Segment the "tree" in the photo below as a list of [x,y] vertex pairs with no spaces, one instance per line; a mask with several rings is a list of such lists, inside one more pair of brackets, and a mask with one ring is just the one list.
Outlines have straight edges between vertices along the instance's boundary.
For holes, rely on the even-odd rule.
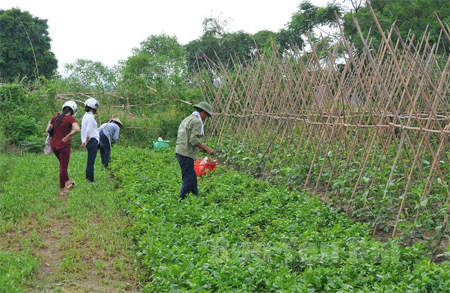
[[[439,24],[435,17],[436,12],[444,23],[450,23],[450,6],[448,1],[440,0],[408,0],[400,1],[378,0],[370,0],[370,4],[374,11],[381,26],[384,31],[388,31],[394,22],[398,28],[401,36],[405,37],[409,34],[414,34],[418,43],[422,38],[424,32],[428,25],[429,39],[430,44],[438,41],[441,29]],[[353,17],[356,17],[361,28],[363,35],[367,36],[370,30],[372,43],[375,48],[378,48],[381,40],[381,36],[379,31],[375,24],[372,14],[368,6],[364,6],[354,13],[349,11],[344,17],[344,32],[356,46],[360,51],[363,47],[353,21]],[[448,51],[448,40],[444,37],[441,45],[438,49],[439,54]],[[395,33],[393,37],[394,42],[397,38]]]
[[184,47],[187,53],[187,61],[189,68],[192,72],[196,72],[199,69],[203,69],[208,67],[211,61],[217,64],[220,60],[217,56],[223,56],[221,41],[222,43],[222,37],[225,33],[227,22],[216,18],[211,17],[209,18],[205,18],[202,23],[203,27],[203,35],[198,39],[191,41]]
[[304,38],[305,34],[312,34],[315,28],[326,25],[331,26],[335,25],[336,20],[335,17],[335,11],[339,16],[341,13],[341,8],[335,4],[329,4],[325,7],[321,7],[315,6],[308,1],[303,1],[299,6],[299,11],[293,14],[290,21],[287,26],[287,28],[280,31],[278,35],[278,41],[282,52],[284,52],[296,48],[303,48],[305,44]]
[[100,62],[96,62],[91,60],[83,59],[78,59],[73,63],[65,64],[64,68],[65,70],[66,81],[68,81],[74,86],[79,85],[79,91],[88,90],[96,90],[101,92],[114,90],[117,84],[118,77],[116,72],[104,65]]
[[260,54],[264,53],[267,54],[271,54],[273,51],[273,45],[277,45],[278,34],[274,32],[267,30],[263,30],[254,34],[253,37],[256,47],[257,52]]
[[133,55],[126,61],[126,65],[124,69],[124,75],[135,74],[142,76],[150,83],[154,83],[159,79],[167,79],[173,81],[174,78],[179,77],[186,73],[186,69],[185,58],[186,54],[184,49],[175,36],[171,36],[163,34],[159,35],[152,35],[140,44],[142,46],[133,49]]
[[248,61],[253,57],[256,48],[253,36],[243,31],[237,31],[239,32],[228,33],[224,35],[222,45],[223,48],[222,51],[224,54],[220,60],[225,64],[232,65],[232,59],[235,58],[238,60],[243,62]]
[[203,27],[204,31],[202,36],[198,39],[190,42],[185,47],[187,54],[187,59],[189,67],[192,71],[207,68],[213,64],[221,64],[228,68],[233,66],[233,60],[237,60],[245,62],[251,59],[256,49],[254,40],[251,34],[249,34],[243,31],[231,32],[227,32],[225,28],[226,22],[213,18],[206,18],[203,22]]
[[142,97],[152,93],[161,98],[171,96],[177,91],[182,91],[186,83],[188,72],[186,64],[186,54],[184,49],[175,36],[162,35],[152,35],[140,44],[142,46],[133,49],[133,55],[125,61],[122,73],[123,77],[121,84],[122,87],[134,91],[135,94]]
[[25,79],[33,80],[42,75],[48,79],[54,78],[57,68],[57,60],[53,52],[51,52],[51,40],[48,34],[48,29],[47,20],[34,17],[28,12],[23,12],[19,9],[14,8],[7,10],[0,10],[0,81],[9,82]]

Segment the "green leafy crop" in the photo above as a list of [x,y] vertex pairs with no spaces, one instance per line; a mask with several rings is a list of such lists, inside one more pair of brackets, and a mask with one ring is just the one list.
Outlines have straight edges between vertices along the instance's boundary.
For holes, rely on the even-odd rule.
[[172,150],[157,152],[132,148],[117,148],[115,158],[111,165],[122,199],[123,207],[133,220],[130,232],[136,243],[136,251],[142,263],[149,272],[145,292],[450,292],[450,263],[432,264],[423,252],[423,246],[418,244],[408,247],[401,246],[392,241],[383,243],[373,240],[367,226],[353,222],[344,214],[326,208],[321,202],[302,193],[290,191],[255,179],[251,176],[219,166],[216,172],[210,173],[199,182],[199,196],[190,195],[182,202],[177,202],[181,179],[181,173]]

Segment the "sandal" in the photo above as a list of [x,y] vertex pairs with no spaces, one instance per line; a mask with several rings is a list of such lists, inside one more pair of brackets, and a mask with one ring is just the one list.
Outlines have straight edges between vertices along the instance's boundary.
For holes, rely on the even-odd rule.
[[65,187],[68,189],[72,189],[75,184],[75,182],[73,181],[68,181],[70,182],[66,183]]

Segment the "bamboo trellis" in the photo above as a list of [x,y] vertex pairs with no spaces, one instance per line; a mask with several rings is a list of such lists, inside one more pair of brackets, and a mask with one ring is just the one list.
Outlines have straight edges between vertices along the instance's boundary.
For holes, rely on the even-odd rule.
[[[355,18],[354,21],[363,45],[363,50],[358,52],[341,31],[340,38],[327,54],[327,58],[320,58],[311,41],[311,52],[282,58],[275,53],[254,59],[251,64],[234,60],[232,71],[221,67],[220,76],[222,83],[220,87],[207,83],[201,83],[204,97],[213,104],[215,115],[209,122],[209,131],[214,134],[217,145],[225,151],[241,150],[228,158],[242,162],[242,166],[264,178],[312,190],[315,195],[340,206],[355,217],[372,222],[374,234],[381,230],[389,231],[393,236],[398,235],[429,240],[436,248],[444,238],[450,211],[449,182],[450,162],[448,140],[450,130],[450,54],[437,54],[437,49],[450,42],[450,28],[436,17],[441,26],[441,34],[437,43],[431,43],[427,29],[419,39],[412,35],[401,36],[394,23],[389,31],[383,32],[373,12],[376,27],[383,38],[376,49],[371,43],[370,35],[364,37]],[[344,48],[343,54],[338,48]]]

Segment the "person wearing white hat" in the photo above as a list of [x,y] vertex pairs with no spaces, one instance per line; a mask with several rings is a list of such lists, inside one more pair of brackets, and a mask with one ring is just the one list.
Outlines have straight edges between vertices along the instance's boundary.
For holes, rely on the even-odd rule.
[[111,153],[111,148],[112,144],[118,141],[120,131],[123,127],[123,123],[121,122],[119,118],[111,118],[107,123],[103,123],[99,128],[100,143],[99,146],[102,163],[106,169],[109,165]]
[[194,168],[194,162],[197,150],[201,149],[214,156],[216,153],[213,149],[207,146],[200,141],[200,137],[204,136],[204,131],[203,122],[212,115],[212,109],[209,103],[205,102],[201,102],[194,105],[195,111],[181,122],[178,131],[176,145],[176,156],[181,168],[183,184],[182,184],[180,192],[180,200],[185,199],[188,193],[198,194],[197,180]]
[[68,168],[70,159],[71,141],[71,137],[79,132],[80,130],[78,123],[74,116],[77,114],[77,104],[73,101],[68,101],[63,104],[61,113],[55,115],[48,123],[46,130],[51,138],[50,147],[59,162],[59,184],[60,188],[59,195],[65,195],[70,191],[76,182],[70,180],[68,172]]
[[97,123],[95,119],[95,115],[99,106],[99,102],[94,98],[90,98],[85,101],[85,108],[86,112],[82,119],[81,131],[81,135],[82,147],[86,147],[88,154],[87,158],[86,175],[86,179],[90,182],[94,182],[94,166],[97,153],[98,149],[99,135]]

